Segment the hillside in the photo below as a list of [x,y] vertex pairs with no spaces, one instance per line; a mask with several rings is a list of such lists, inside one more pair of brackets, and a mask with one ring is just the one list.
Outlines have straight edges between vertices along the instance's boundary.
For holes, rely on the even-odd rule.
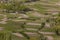
[[0,40],[60,40],[60,0],[0,0]]

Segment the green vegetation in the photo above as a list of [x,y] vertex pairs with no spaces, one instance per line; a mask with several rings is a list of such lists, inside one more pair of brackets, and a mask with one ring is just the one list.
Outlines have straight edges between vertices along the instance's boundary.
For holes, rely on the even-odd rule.
[[[56,4],[60,1],[58,0],[50,0],[46,1],[42,0],[13,0],[11,1],[5,1],[7,2],[3,1],[5,2],[0,2],[0,40],[45,40],[52,39],[50,40],[54,39],[52,40],[60,40],[60,5],[58,5]],[[54,38],[51,39],[51,37],[52,37]],[[50,38],[48,36],[51,36]]]

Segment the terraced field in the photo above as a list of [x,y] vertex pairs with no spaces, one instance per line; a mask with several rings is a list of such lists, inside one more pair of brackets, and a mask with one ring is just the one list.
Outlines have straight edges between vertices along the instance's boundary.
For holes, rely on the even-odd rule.
[[60,40],[60,0],[13,0],[9,1],[11,0],[6,1],[2,0],[4,1],[0,1],[0,40]]

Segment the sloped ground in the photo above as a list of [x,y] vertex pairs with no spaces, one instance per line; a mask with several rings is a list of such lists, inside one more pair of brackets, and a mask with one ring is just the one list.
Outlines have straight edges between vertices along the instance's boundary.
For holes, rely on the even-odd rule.
[[[25,28],[27,31],[24,32],[30,36],[35,36],[36,35],[37,36],[37,33],[36,32],[38,30],[38,28],[40,28],[42,22],[45,22],[46,25],[45,26],[40,32],[40,33],[44,34],[45,36],[48,38],[48,40],[60,40],[58,36],[56,36],[56,34],[54,33],[54,31],[51,30],[53,27],[52,26],[54,26],[54,21],[53,20],[51,20],[51,18],[57,18],[58,16],[57,15],[59,15],[59,12],[60,12],[60,5],[59,5],[60,4],[59,1],[52,2],[52,1],[45,1],[46,0],[36,1],[36,2],[25,3],[26,6],[33,10],[33,11],[26,12],[26,14],[20,14],[18,13],[16,14],[16,13],[9,13],[8,15],[6,12],[5,14],[2,14],[5,17],[2,19],[2,21],[0,21],[0,27],[2,27],[2,28],[0,28],[2,30],[4,29],[4,30],[12,30],[13,31],[14,30],[18,31],[17,33],[11,33],[19,37],[24,37],[19,33],[18,32],[21,31],[21,28],[20,25],[21,23],[26,22],[24,25],[25,25]],[[31,38],[31,40],[33,40],[33,39],[35,40],[38,40],[38,38],[37,39],[34,39],[34,37]],[[47,19],[49,19],[50,20],[50,22],[46,22]],[[51,36],[51,35],[55,35],[56,36],[56,38],[54,36]],[[48,36],[46,36],[47,34]],[[20,22],[22,22],[20,23]],[[57,38],[58,37],[58,39]],[[60,16],[59,16],[60,17]],[[23,30],[24,31],[24,30]]]

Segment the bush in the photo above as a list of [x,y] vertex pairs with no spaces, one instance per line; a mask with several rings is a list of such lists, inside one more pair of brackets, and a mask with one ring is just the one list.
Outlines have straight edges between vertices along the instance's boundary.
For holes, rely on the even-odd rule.
[[4,10],[5,8],[6,12],[19,12],[24,11],[22,12],[30,11],[28,7],[21,3],[17,2],[14,2],[10,3],[4,3],[0,5],[2,7],[0,8]]

